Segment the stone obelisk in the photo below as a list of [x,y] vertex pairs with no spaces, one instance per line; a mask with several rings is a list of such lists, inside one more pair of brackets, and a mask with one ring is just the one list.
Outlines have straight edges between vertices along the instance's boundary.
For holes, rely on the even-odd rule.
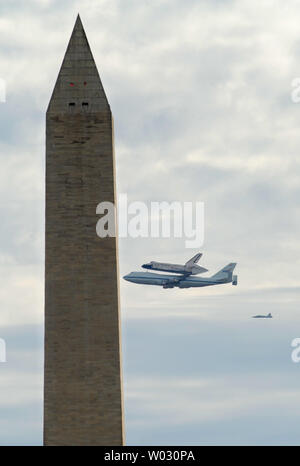
[[123,445],[123,422],[120,345],[119,297],[118,292],[118,258],[117,241],[115,237],[99,238],[96,233],[97,214],[96,207],[102,201],[115,202],[115,183],[112,114],[79,16],[78,16],[55,86],[49,105],[46,118],[46,243],[45,266],[45,365],[44,388],[44,445]]

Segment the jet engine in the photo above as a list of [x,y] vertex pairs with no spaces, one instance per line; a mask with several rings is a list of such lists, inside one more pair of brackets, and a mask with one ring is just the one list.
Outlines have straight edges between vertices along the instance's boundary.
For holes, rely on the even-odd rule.
[[170,283],[167,282],[163,284],[163,288],[165,289],[174,288],[174,284],[172,282]]

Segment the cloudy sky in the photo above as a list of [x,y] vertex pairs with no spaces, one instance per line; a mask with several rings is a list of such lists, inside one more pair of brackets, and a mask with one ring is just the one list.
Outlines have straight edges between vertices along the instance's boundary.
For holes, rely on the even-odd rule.
[[[205,206],[205,234],[202,264],[212,272],[231,261],[238,262],[239,286],[228,285],[201,290],[166,290],[121,282],[121,296],[127,445],[175,445],[279,445],[299,444],[300,365],[291,361],[291,339],[300,336],[299,297],[300,242],[300,171],[299,158],[300,136],[300,104],[292,101],[292,81],[300,75],[300,3],[295,0],[150,0],[11,0],[0,4],[0,79],[6,82],[6,102],[0,102],[0,203],[1,207],[0,248],[0,338],[6,339],[7,363],[0,363],[0,445],[39,445],[42,441],[44,188],[45,138],[45,112],[76,17],[80,13],[115,118],[117,177],[118,193],[127,193],[129,201],[203,201]],[[185,239],[124,239],[120,241],[121,275],[139,269],[141,263],[152,260],[183,262],[199,251],[185,248]],[[273,312],[273,320],[253,320],[252,314]]]

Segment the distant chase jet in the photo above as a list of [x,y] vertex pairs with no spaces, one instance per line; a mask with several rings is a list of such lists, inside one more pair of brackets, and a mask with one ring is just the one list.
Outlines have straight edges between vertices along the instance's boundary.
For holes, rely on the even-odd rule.
[[122,277],[127,281],[138,284],[153,285],[161,286],[164,288],[172,288],[176,287],[181,288],[202,287],[215,285],[228,283],[232,283],[232,285],[237,285],[237,275],[233,275],[233,271],[237,263],[230,263],[215,274],[210,277],[195,277],[183,272],[181,276],[176,275],[160,274],[145,272],[132,272]]
[[198,253],[183,265],[167,263],[164,263],[152,261],[148,263],[141,266],[146,269],[182,274],[191,275],[195,275],[209,271],[207,269],[196,264],[202,256],[202,253]]
[[253,318],[272,318],[272,316],[270,312],[269,314],[265,315],[257,315],[251,317]]

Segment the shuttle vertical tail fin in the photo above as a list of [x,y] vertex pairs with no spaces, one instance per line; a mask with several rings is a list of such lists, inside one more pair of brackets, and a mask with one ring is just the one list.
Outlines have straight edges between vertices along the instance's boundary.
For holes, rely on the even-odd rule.
[[190,260],[185,263],[185,267],[186,266],[188,267],[193,265],[197,263],[202,256],[203,254],[201,253],[199,253],[197,254],[190,259]]

